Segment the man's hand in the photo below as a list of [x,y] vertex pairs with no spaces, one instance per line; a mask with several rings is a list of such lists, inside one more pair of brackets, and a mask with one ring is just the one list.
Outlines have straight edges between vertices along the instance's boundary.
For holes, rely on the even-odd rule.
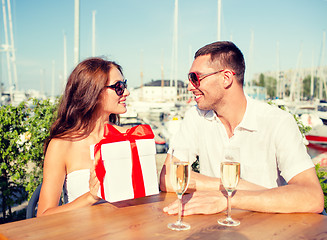
[[[195,172],[191,171],[191,174],[189,183],[187,191],[189,193],[196,191],[215,191],[220,189],[220,179],[218,178],[206,176]],[[164,164],[161,171],[160,176],[160,190],[164,192],[175,192],[171,184],[170,179],[170,154],[167,154],[167,156]]]
[[[197,191],[190,194],[185,194],[182,199],[182,215],[185,216],[195,214],[211,214],[218,213],[225,210],[227,207],[227,200],[225,195],[220,191]],[[175,201],[163,209],[163,211],[169,214],[178,214],[178,200]]]

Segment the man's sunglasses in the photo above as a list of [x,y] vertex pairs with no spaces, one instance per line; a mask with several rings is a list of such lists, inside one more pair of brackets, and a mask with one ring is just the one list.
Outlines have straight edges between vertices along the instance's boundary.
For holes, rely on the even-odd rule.
[[116,93],[118,96],[122,96],[124,92],[127,87],[127,79],[123,80],[125,81],[119,81],[114,84],[108,86],[104,86],[108,88],[114,89]]
[[[191,72],[188,74],[188,78],[189,80],[195,88],[198,88],[200,85],[200,81],[209,76],[225,71],[227,69],[222,69],[224,70],[221,70],[214,72],[206,74],[200,75],[199,75],[195,72]],[[234,76],[236,74],[232,71],[231,71]]]

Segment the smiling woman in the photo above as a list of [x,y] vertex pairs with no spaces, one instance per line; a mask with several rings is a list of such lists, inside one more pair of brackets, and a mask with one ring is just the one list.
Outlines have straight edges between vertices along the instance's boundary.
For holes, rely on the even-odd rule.
[[[90,153],[90,146],[96,144],[102,139],[105,125],[110,124],[119,131],[123,132],[127,130],[118,126],[119,120],[119,114],[126,113],[126,99],[129,95],[126,83],[124,79],[121,66],[114,62],[105,60],[101,58],[89,58],[78,64],[69,77],[67,83],[65,90],[58,108],[58,116],[51,128],[50,135],[45,144],[45,155],[42,188],[40,194],[37,216],[56,213],[94,204],[100,199],[97,195],[99,188],[99,182],[96,176],[94,168],[94,162],[91,158]],[[58,202],[60,197],[63,185],[68,197],[69,203],[62,206],[58,206]]]

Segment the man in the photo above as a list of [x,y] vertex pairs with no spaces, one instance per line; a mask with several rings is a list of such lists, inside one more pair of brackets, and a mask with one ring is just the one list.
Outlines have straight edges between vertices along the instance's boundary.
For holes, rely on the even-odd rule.
[[[194,94],[197,105],[186,112],[180,129],[172,140],[171,148],[178,147],[188,147],[194,158],[199,157],[200,173],[192,172],[188,191],[193,193],[185,195],[183,199],[184,206],[183,215],[219,213],[227,208],[227,200],[223,193],[220,178],[220,163],[222,159],[223,146],[240,146],[241,179],[238,185],[237,190],[231,201],[232,207],[254,211],[287,213],[292,212],[312,212],[319,213],[323,211],[324,203],[323,193],[312,162],[303,143],[302,136],[292,115],[276,107],[252,99],[244,94],[243,89],[245,66],[243,55],[239,49],[231,42],[214,42],[198,50],[190,70],[188,90]],[[169,176],[169,155],[168,153],[160,178],[160,187],[162,191],[173,191]],[[178,210],[176,201],[163,209],[169,214],[175,214]]]

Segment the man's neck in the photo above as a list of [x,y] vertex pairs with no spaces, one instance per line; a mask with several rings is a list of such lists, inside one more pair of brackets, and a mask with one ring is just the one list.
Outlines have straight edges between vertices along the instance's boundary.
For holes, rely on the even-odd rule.
[[215,112],[216,114],[224,125],[227,133],[230,139],[234,134],[234,129],[239,125],[243,118],[246,110],[247,102],[246,98],[243,92],[243,90],[241,94],[238,94],[225,99],[224,104],[218,108]]

